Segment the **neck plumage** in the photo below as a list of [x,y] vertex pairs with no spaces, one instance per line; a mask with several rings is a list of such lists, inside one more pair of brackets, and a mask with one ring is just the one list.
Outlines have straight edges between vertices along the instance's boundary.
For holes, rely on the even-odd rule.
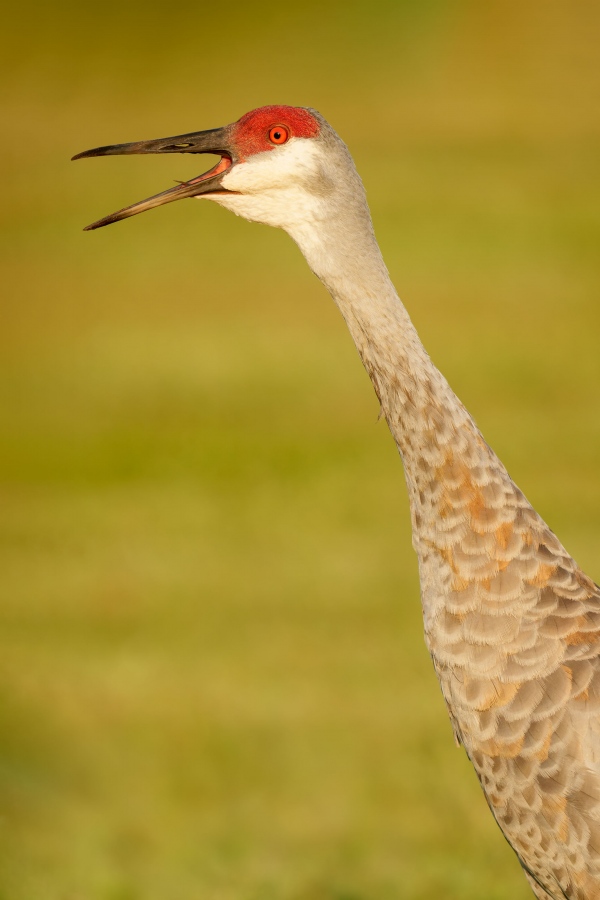
[[361,215],[354,216],[354,228],[342,230],[334,221],[330,227],[293,235],[314,272],[326,286],[343,315],[381,404],[382,411],[402,457],[409,491],[416,544],[421,519],[434,517],[436,504],[431,502],[449,467],[502,466],[485,443],[471,417],[427,354],[407,313],[392,284],[375,238],[366,204]]

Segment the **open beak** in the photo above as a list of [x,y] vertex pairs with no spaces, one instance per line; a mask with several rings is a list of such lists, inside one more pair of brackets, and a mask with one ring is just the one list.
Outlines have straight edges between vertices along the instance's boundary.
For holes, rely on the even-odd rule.
[[231,125],[220,128],[186,134],[155,140],[105,146],[85,151],[74,156],[72,160],[99,156],[162,153],[204,153],[221,155],[221,159],[212,169],[197,177],[130,206],[126,207],[87,226],[84,230],[93,230],[158,206],[180,199],[206,194],[227,192],[220,184],[224,174],[236,160],[231,135]]

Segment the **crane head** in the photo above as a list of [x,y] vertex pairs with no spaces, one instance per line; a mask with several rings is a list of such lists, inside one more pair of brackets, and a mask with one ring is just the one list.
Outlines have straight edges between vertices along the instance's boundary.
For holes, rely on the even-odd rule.
[[246,218],[292,230],[304,219],[313,220],[321,198],[333,189],[329,168],[325,163],[327,146],[336,145],[347,155],[345,146],[318,112],[306,108],[277,105],[258,108],[241,117],[237,122],[224,127],[154,140],[99,147],[76,155],[73,159],[112,155],[159,153],[206,153],[220,156],[219,162],[209,171],[149,198],[124,208],[89,225],[85,230],[92,230],[181,198],[199,198],[210,199]]

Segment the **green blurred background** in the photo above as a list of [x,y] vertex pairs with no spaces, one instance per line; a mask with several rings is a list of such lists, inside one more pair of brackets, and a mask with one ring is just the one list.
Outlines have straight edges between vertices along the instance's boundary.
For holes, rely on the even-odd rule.
[[1,900],[497,900],[530,896],[516,861],[494,825],[464,754],[456,749],[424,643],[402,468],[342,319],[286,235],[243,222],[209,203],[178,203],[88,235],[84,224],[202,170],[194,157],[116,158],[69,163],[71,154],[99,144],[157,137],[226,124],[258,104],[285,103],[318,107],[347,141],[363,176],[385,259],[426,345],[528,496],[591,576],[599,577],[600,499],[599,287],[600,7],[595,0],[420,0],[209,4],[25,2],[2,15],[1,403],[0,894]]

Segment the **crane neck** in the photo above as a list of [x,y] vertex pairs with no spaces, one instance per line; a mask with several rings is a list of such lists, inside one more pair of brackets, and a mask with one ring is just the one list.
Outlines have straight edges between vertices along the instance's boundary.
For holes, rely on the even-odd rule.
[[423,465],[423,450],[445,447],[453,434],[480,443],[482,439],[471,417],[429,357],[392,283],[377,243],[365,201],[364,207],[358,210],[351,227],[341,227],[339,219],[331,220],[317,231],[311,230],[292,234],[312,269],[328,289],[344,318],[380,401],[382,410],[402,456],[410,488],[413,467]]

